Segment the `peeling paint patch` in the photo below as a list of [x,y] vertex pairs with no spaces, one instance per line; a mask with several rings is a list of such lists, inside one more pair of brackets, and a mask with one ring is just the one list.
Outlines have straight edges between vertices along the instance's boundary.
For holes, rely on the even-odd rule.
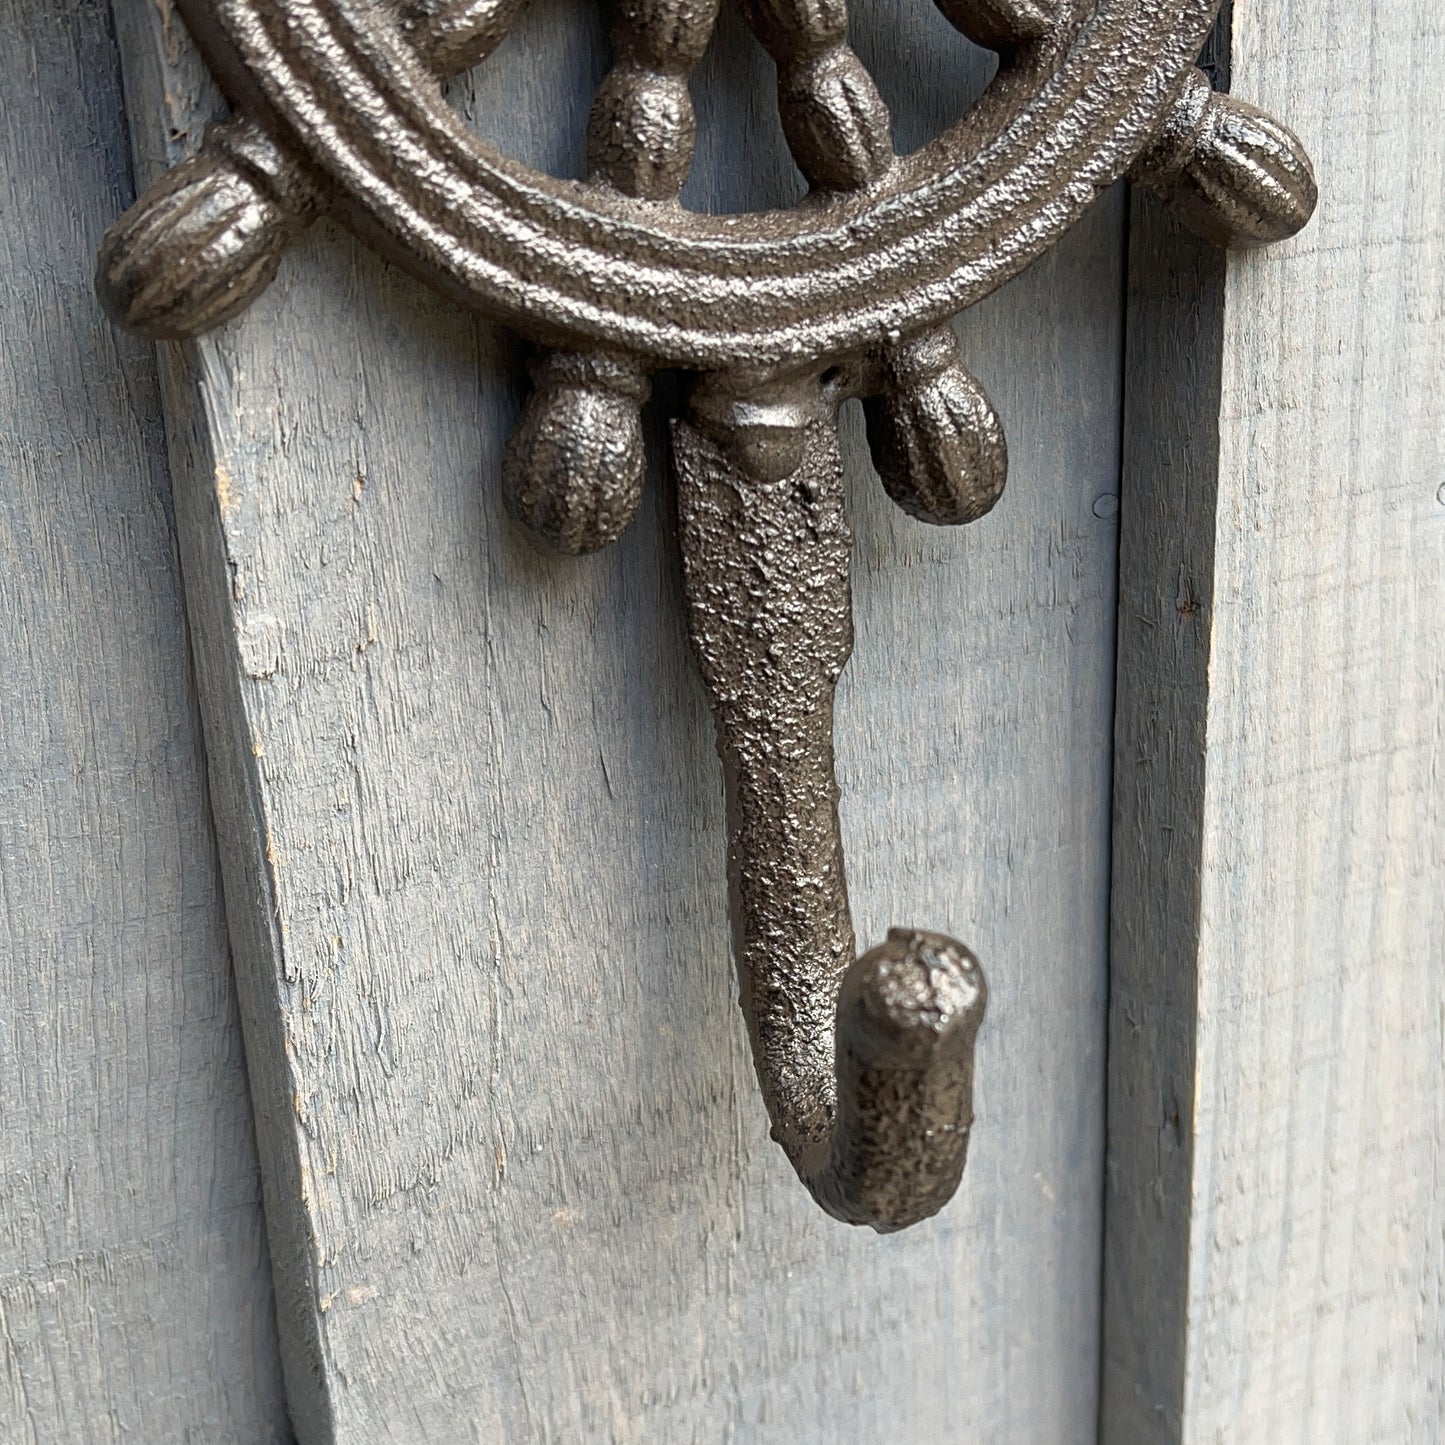
[[238,640],[242,666],[247,676],[254,679],[263,679],[273,676],[279,669],[285,645],[285,622],[277,616],[261,613],[246,619],[239,631]]

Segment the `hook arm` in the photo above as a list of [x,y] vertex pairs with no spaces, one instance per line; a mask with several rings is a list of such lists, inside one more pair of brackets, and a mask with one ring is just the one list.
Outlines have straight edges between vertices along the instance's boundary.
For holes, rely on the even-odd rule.
[[852,649],[849,546],[834,416],[812,407],[782,449],[746,448],[718,446],[714,427],[678,420],[673,429],[684,581],[691,639],[714,711],[726,783],[734,950],[755,1063],[777,1139],[820,1206],[839,1219],[889,1233],[933,1215],[951,1198],[963,1172],[972,1113],[973,1046],[987,998],[983,974],[971,952],[945,935],[894,929],[884,944],[856,959],[838,820],[832,725],[835,687]]

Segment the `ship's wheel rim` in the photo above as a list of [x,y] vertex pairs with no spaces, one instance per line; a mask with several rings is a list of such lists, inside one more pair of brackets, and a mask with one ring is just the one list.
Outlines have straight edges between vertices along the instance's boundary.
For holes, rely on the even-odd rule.
[[501,156],[467,129],[410,48],[392,11],[374,0],[180,0],[188,24],[232,99],[329,178],[340,217],[367,242],[438,289],[543,341],[625,350],[656,364],[703,369],[790,368],[864,353],[958,313],[996,289],[1056,242],[1101,192],[1124,174],[1157,134],[1214,21],[1220,0],[1078,0],[1054,39],[1017,53],[966,115],[866,191],[815,198],[788,210],[715,217],[626,199],[604,187],[557,179]]

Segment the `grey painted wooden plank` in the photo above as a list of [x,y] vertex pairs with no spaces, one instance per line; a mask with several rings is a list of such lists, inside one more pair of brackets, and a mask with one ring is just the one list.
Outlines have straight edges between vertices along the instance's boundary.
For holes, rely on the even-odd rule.
[[107,1440],[263,1443],[287,1438],[260,1202],[260,1185],[188,657],[154,362],[147,348],[115,335],[97,312],[89,286],[95,244],[130,187],[117,61],[106,6],[83,0],[0,4],[0,173],[5,177],[0,239],[0,592],[6,624],[0,635],[0,891],[0,1438],[18,1445],[82,1445]]
[[[515,401],[516,349],[323,226],[251,314],[168,362],[182,542],[258,1113],[291,1401],[301,1436],[309,1441],[938,1442],[975,1438],[1069,1444],[1091,1436],[1096,1418],[1116,459],[1122,270],[1120,202],[1112,197],[1055,256],[966,322],[968,353],[1011,427],[1014,488],[996,516],[964,535],[927,530],[888,509],[866,468],[855,418],[847,436],[856,487],[858,652],[841,697],[843,809],[860,937],[874,941],[892,921],[946,928],[975,943],[990,972],[993,1002],[979,1064],[979,1122],[963,1194],[939,1221],[889,1240],[845,1229],[815,1211],[766,1135],[727,956],[721,789],[709,720],[685,645],[665,482],[617,548],[583,563],[537,556],[503,519],[494,479]],[[544,2],[493,63],[453,92],[481,130],[526,159],[577,171],[584,111],[600,65],[595,17]],[[698,83],[704,131],[690,196],[696,204],[757,204],[797,193],[773,112],[768,64],[731,15]],[[862,18],[858,47],[876,65],[909,145],[955,114],[983,77],[983,61],[926,8]],[[192,137],[210,102],[160,12],[118,7],[138,150],[153,168],[172,133]]]
[[1431,0],[1361,6],[1333,0],[1236,5],[1233,88],[1287,118],[1313,149],[1323,185],[1319,216],[1295,243],[1199,273],[1200,260],[1149,213],[1137,229],[1131,280],[1121,591],[1104,1440],[1373,1445],[1439,1441],[1445,1433],[1445,798],[1441,720],[1445,707],[1445,142],[1435,83],[1445,57],[1445,20]]

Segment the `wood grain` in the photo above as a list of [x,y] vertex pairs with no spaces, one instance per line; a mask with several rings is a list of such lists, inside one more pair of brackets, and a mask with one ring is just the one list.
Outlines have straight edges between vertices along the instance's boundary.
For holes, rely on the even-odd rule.
[[95,244],[131,191],[117,63],[106,7],[91,0],[0,1],[0,191],[0,603],[6,623],[0,634],[0,950],[0,1437],[9,1445],[78,1445],[115,1440],[248,1445],[287,1439],[258,1174],[181,602],[155,366],[150,349],[114,334],[97,311],[90,285]]
[[1234,5],[1233,89],[1289,120],[1316,156],[1322,191],[1317,220],[1296,242],[1206,271],[1154,215],[1144,217],[1131,258],[1121,586],[1104,1415],[1104,1441],[1292,1445],[1438,1442],[1445,1424],[1445,825],[1441,716],[1445,716],[1445,144],[1434,80],[1445,60],[1445,22],[1431,0],[1361,6],[1334,0],[1251,0]]
[[[966,321],[966,357],[996,398],[1014,443],[1013,492],[969,534],[932,531],[891,510],[869,472],[858,417],[847,428],[855,510],[858,650],[840,695],[843,814],[861,940],[900,920],[957,933],[985,959],[994,999],[980,1050],[973,1153],[961,1196],[939,1220],[887,1241],[832,1223],[814,1208],[767,1136],[728,961],[721,782],[705,705],[685,644],[667,483],[657,476],[641,520],[607,553],[579,563],[535,555],[503,519],[495,478],[519,378],[515,345],[321,227],[251,314],[167,362],[183,553],[257,1107],[292,1412],[304,1441],[939,1442],[973,1438],[1074,1445],[1096,1421],[1109,777],[1123,214],[1114,196],[1055,255]],[[452,91],[479,129],[515,155],[578,174],[586,104],[604,61],[592,17],[545,0],[490,65]],[[700,136],[693,205],[777,204],[798,194],[774,110],[771,68],[730,13],[697,81]],[[983,81],[985,61],[926,8],[861,17],[857,35],[910,146],[955,114]],[[138,152],[148,172],[197,130],[211,105],[168,13],[118,7]]]

